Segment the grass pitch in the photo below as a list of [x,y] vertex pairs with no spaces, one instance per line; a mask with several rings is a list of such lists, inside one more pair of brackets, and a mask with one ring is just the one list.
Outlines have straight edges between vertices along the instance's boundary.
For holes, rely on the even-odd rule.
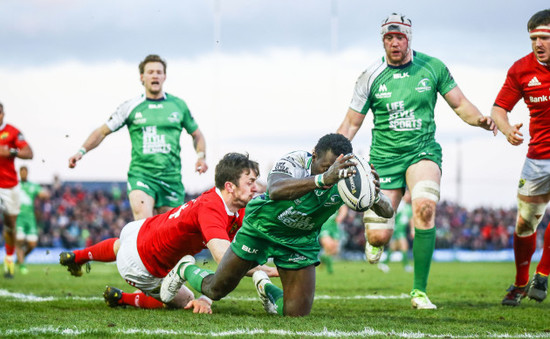
[[[42,337],[74,336],[79,337],[158,337],[162,336],[195,337],[251,337],[276,338],[392,336],[410,338],[430,337],[455,338],[484,337],[516,337],[531,338],[550,337],[550,298],[541,304],[525,299],[518,308],[500,306],[506,288],[513,282],[514,263],[432,263],[428,292],[431,300],[438,306],[438,310],[413,310],[407,293],[411,290],[413,275],[405,272],[398,263],[390,264],[391,271],[386,274],[365,262],[335,262],[335,274],[329,276],[321,265],[317,270],[316,298],[311,315],[304,318],[293,318],[267,315],[257,297],[251,278],[245,277],[236,290],[223,300],[214,303],[212,315],[199,315],[185,310],[143,310],[130,307],[112,309],[105,305],[102,295],[105,285],[112,285],[127,291],[134,290],[119,277],[115,264],[92,263],[92,271],[80,278],[72,277],[61,265],[29,265],[30,274],[25,276],[19,274],[12,280],[0,279],[0,336],[21,337],[37,336]],[[276,278],[272,281],[280,287],[280,281]]]

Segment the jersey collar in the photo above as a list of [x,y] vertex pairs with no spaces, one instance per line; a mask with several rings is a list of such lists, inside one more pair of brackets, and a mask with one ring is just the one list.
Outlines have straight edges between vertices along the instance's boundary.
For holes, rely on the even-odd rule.
[[231,212],[225,202],[223,198],[220,190],[216,187],[215,190],[218,196],[219,196],[223,203],[227,214],[230,216],[234,216],[236,214],[232,212]]

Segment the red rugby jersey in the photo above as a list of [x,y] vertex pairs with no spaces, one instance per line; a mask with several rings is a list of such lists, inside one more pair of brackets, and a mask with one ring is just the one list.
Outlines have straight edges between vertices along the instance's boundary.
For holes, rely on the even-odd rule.
[[203,250],[210,239],[223,239],[231,241],[242,224],[242,220],[244,216],[244,208],[234,214],[228,210],[218,190],[212,188],[197,198],[179,207],[173,209],[163,214],[157,215],[147,219],[140,229],[137,240],[137,249],[143,263],[149,272],[156,277],[165,277],[184,255],[193,255]]
[[527,157],[533,159],[550,159],[550,69],[548,65],[541,64],[536,58],[533,52],[515,62],[509,70],[505,82],[496,99],[495,104],[510,112],[518,101],[523,98],[530,112],[530,122],[529,133],[531,137],[528,150]]
[[[20,149],[27,145],[23,135],[17,128],[9,124],[0,125],[0,146],[6,145],[10,148],[15,148]],[[10,188],[16,186],[18,182],[17,171],[16,173],[14,162],[15,157],[4,158],[6,157],[0,157],[0,188]]]

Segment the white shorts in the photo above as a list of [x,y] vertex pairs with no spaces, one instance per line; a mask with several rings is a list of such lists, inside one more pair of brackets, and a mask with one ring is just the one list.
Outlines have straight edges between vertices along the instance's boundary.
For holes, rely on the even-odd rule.
[[519,181],[518,194],[526,196],[533,196],[546,194],[550,192],[550,159],[534,159],[526,158]]
[[163,279],[154,276],[149,273],[143,263],[137,251],[137,237],[140,229],[145,219],[131,222],[124,226],[120,234],[120,247],[117,256],[116,262],[119,273],[125,279],[127,283],[139,289],[148,295],[160,300],[160,286]]
[[18,215],[20,212],[20,185],[18,184],[11,188],[0,188],[0,198],[2,201],[4,212],[9,215]]

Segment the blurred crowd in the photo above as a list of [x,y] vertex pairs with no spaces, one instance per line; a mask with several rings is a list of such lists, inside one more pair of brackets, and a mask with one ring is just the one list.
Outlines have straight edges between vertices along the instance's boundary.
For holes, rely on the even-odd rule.
[[[57,180],[48,187],[51,197],[45,200],[36,199],[35,204],[36,216],[40,232],[38,247],[80,248],[94,244],[104,239],[118,236],[122,227],[133,219],[124,183],[62,183]],[[516,214],[515,208],[508,209],[479,207],[471,210],[447,201],[442,201],[438,205],[436,216],[437,235],[436,249],[498,250],[512,247],[513,236]],[[361,213],[350,211],[341,226],[345,235],[342,250],[363,252],[365,244],[364,229]],[[538,228],[538,240],[541,245],[545,229],[550,221],[548,212]],[[188,194],[186,200],[192,199],[196,196]]]

